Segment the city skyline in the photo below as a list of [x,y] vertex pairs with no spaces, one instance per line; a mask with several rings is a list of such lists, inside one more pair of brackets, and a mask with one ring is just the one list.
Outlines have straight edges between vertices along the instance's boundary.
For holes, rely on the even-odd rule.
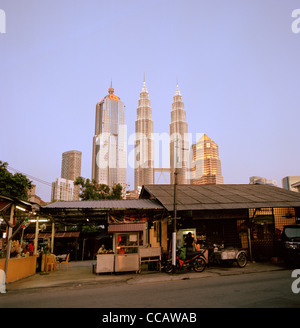
[[[196,134],[206,133],[219,145],[224,183],[249,183],[250,176],[261,176],[276,180],[281,186],[281,179],[287,176],[299,176],[299,138],[293,122],[299,122],[298,86],[300,47],[300,34],[293,32],[292,25],[295,20],[291,14],[300,4],[296,1],[290,0],[275,3],[270,0],[241,2],[234,0],[212,2],[191,0],[188,4],[181,0],[165,1],[80,1],[61,0],[59,4],[47,0],[40,2],[29,0],[22,5],[13,0],[3,0],[0,5],[6,15],[6,34],[0,34],[0,111],[3,124],[0,134],[0,158],[14,168],[51,184],[60,174],[61,153],[75,148],[82,152],[82,177],[91,177],[92,147],[91,143],[94,133],[95,106],[112,79],[119,96],[126,106],[126,119],[128,135],[134,134],[137,104],[144,72],[147,78],[147,88],[151,97],[152,117],[155,133],[168,135],[172,102],[177,79],[184,102],[189,130],[193,137],[192,143],[197,141]],[[36,192],[45,202],[50,200],[51,189],[48,185],[33,181],[37,186]],[[134,190],[134,169],[127,169],[127,184]],[[128,154],[134,149],[134,139],[128,146]]]

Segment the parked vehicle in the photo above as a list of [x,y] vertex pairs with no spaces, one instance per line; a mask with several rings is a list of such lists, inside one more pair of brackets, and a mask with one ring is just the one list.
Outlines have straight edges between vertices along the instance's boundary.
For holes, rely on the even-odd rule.
[[231,247],[226,248],[222,248],[221,246],[214,244],[209,250],[209,256],[208,261],[210,265],[216,264],[220,264],[224,263],[229,264],[233,264],[235,261],[240,268],[245,267],[247,263],[247,254],[245,250],[243,250]]
[[286,263],[288,265],[299,264],[300,262],[300,224],[295,224],[293,225],[288,225],[284,226],[281,237],[281,255],[283,259]]
[[[179,247],[177,250],[176,259],[176,270],[180,270],[187,269],[191,270],[192,269],[197,272],[201,272],[205,270],[206,266],[206,262],[204,256],[204,254],[205,250],[200,251],[198,252],[194,252],[192,256],[185,259],[181,259],[182,251]],[[164,267],[164,271],[168,273],[174,272],[173,271],[172,259],[168,259]]]

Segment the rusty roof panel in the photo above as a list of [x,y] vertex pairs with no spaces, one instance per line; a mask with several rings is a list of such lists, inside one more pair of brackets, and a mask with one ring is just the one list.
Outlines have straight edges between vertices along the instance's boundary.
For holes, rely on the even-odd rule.
[[[300,193],[290,191],[277,187],[266,185],[249,185],[177,185],[177,210],[206,210],[239,209],[267,207],[300,207]],[[147,193],[152,195],[163,205],[169,210],[173,210],[174,196],[174,185],[153,185],[149,186],[144,186],[140,198],[147,198]]]
[[58,201],[42,207],[44,209],[83,209],[87,208],[96,209],[163,209],[163,206],[155,200],[145,199],[135,199],[133,200],[106,200],[84,201]]

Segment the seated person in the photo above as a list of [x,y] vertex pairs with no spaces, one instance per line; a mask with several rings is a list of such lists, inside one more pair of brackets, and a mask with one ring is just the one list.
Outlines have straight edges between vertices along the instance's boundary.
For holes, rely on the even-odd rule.
[[97,253],[100,254],[106,254],[107,252],[106,248],[105,250],[105,246],[106,245],[102,244]]

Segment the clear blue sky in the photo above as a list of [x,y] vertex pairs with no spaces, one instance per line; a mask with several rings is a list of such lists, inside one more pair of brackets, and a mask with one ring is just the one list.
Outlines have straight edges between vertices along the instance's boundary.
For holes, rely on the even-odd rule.
[[[154,132],[158,133],[169,132],[170,114],[177,78],[187,114],[188,130],[191,134],[205,133],[219,145],[224,183],[248,183],[250,176],[256,175],[277,180],[280,187],[282,178],[288,175],[300,175],[300,147],[299,133],[300,111],[300,35],[292,32],[292,11],[300,6],[299,0],[213,0],[35,0],[0,0],[0,8],[6,12],[6,34],[0,34],[0,160],[8,162],[10,166],[35,177],[51,182],[60,176],[62,152],[75,149],[82,151],[82,176],[91,177],[92,141],[94,132],[95,104],[105,95],[112,79],[115,92],[126,105],[126,120],[129,134],[133,133],[139,94],[141,90],[144,72],[153,110]],[[45,201],[49,201],[51,188],[37,182],[37,192]],[[134,185],[132,168],[128,168],[127,177],[131,190]]]

